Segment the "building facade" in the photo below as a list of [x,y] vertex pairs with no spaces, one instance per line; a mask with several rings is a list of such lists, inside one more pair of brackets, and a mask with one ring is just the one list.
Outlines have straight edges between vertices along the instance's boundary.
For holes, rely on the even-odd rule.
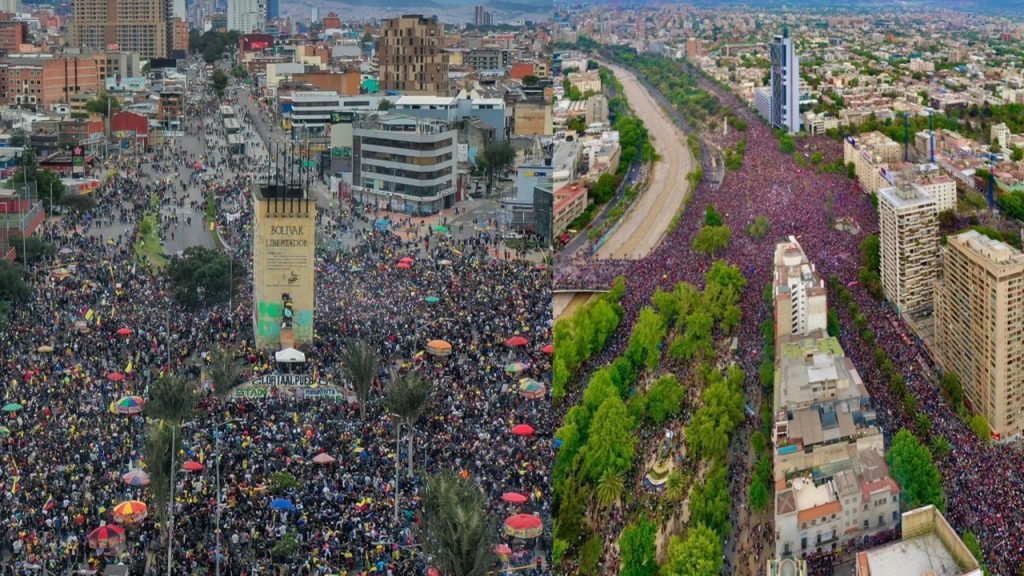
[[1017,437],[1024,426],[1024,338],[1021,328],[1024,317],[1024,254],[1005,243],[992,239],[972,230],[949,238],[944,253],[941,278],[935,292],[935,339],[938,358],[944,369],[959,374],[967,400],[974,411],[986,416],[994,434],[1003,439]]
[[383,28],[383,34],[378,40],[377,51],[380,86],[381,90],[395,90],[403,94],[446,95],[450,93],[448,77],[448,55],[444,50],[444,26],[434,17],[429,18],[419,15],[405,15],[387,20]]
[[883,188],[879,193],[880,240],[881,246],[881,279],[885,297],[902,313],[913,314],[930,311],[933,305],[933,294],[938,253],[938,220],[935,200],[914,184]]
[[776,317],[776,342],[781,336],[792,335],[806,335],[814,331],[825,330],[827,325],[827,298],[824,282],[817,274],[814,266],[810,263],[796,238],[791,236],[788,241],[776,245],[774,261],[774,279],[773,286]]
[[167,57],[171,44],[173,5],[172,0],[74,0],[73,5],[73,22],[71,28],[71,47],[86,48],[105,50],[115,44],[119,50],[136,53],[144,59]]
[[799,59],[795,52],[792,39],[789,35],[788,29],[784,29],[783,35],[775,37],[770,46],[771,68],[770,77],[772,94],[770,122],[773,127],[785,129],[792,133],[800,132],[801,122],[799,111],[800,90]]
[[264,31],[267,17],[267,0],[228,0],[227,23],[228,30],[237,31],[243,34],[247,34],[257,31]]
[[357,200],[384,204],[392,210],[421,215],[432,214],[454,205],[457,181],[456,177],[457,157],[457,131],[447,122],[396,115],[384,115],[368,114],[355,121],[353,132],[353,194]]

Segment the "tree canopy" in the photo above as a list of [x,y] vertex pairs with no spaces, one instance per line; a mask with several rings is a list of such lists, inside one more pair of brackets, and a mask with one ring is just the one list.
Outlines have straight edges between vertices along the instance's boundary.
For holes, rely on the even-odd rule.
[[901,503],[906,510],[933,504],[940,510],[945,510],[945,499],[941,483],[941,476],[929,450],[907,429],[902,429],[894,437],[892,445],[886,455],[892,476],[901,488]]
[[179,304],[193,309],[201,306],[227,302],[230,288],[230,260],[228,256],[220,252],[200,246],[193,246],[186,249],[181,256],[172,257],[167,267],[167,272],[174,286],[175,299]]

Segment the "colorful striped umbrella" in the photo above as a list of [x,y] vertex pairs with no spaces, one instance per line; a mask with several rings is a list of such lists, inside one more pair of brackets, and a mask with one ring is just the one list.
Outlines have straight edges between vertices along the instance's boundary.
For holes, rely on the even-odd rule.
[[518,389],[521,396],[530,399],[535,399],[543,397],[546,391],[545,385],[531,378],[525,378],[520,380]]
[[518,538],[526,539],[538,537],[542,533],[543,523],[541,519],[535,516],[528,514],[518,514],[507,518],[504,524],[505,533],[510,536]]
[[123,481],[127,484],[134,487],[143,487],[149,485],[150,481],[149,475],[139,469],[133,469],[122,476]]
[[113,525],[107,525],[98,528],[89,533],[87,539],[90,546],[95,549],[107,549],[116,547],[124,543],[125,539],[124,529],[119,526]]
[[138,396],[125,396],[116,402],[115,407],[118,414],[135,414],[142,411],[145,402],[143,398]]
[[20,403],[13,402],[5,405],[2,409],[5,412],[16,412],[24,408]]
[[122,524],[132,524],[142,521],[147,516],[148,508],[146,504],[140,501],[134,500],[130,500],[121,503],[114,507],[113,516],[115,521]]

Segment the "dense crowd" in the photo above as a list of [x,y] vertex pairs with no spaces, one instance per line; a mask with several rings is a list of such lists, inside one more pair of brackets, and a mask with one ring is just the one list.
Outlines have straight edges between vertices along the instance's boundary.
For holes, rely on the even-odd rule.
[[[270,573],[275,562],[302,574],[422,574],[431,564],[420,551],[416,515],[424,473],[450,469],[477,481],[499,522],[515,512],[535,513],[548,524],[550,437],[554,426],[547,399],[527,399],[517,392],[520,377],[550,383],[550,276],[544,267],[525,262],[489,258],[484,241],[440,236],[408,240],[373,226],[353,210],[320,220],[338,227],[321,232],[342,239],[317,263],[316,338],[304,351],[320,387],[339,389],[341,398],[298,398],[271,393],[265,398],[218,398],[207,391],[196,418],[183,426],[183,447],[174,462],[197,461],[203,470],[175,474],[173,574],[212,574],[219,558],[223,574]],[[169,239],[177,223],[203,218],[202,206],[189,199],[189,189],[213,190],[218,201],[218,232],[242,263],[250,259],[252,223],[248,189],[253,176],[221,149],[199,154],[172,149],[120,159],[117,174],[97,192],[95,210],[48,223],[43,236],[60,250],[52,261],[37,264],[30,301],[13,312],[9,329],[0,334],[0,373],[5,401],[23,404],[2,423],[11,432],[0,444],[0,564],[8,571],[34,564],[56,573],[84,563],[98,569],[113,561],[129,564],[131,574],[164,573],[168,547],[147,489],[128,486],[120,477],[133,468],[146,469],[144,449],[145,417],[114,414],[109,405],[126,394],[146,397],[148,386],[163,372],[199,379],[204,353],[223,346],[237,353],[246,380],[277,370],[271,352],[252,349],[251,322],[252,289],[248,271],[235,271],[234,310],[223,304],[191,310],[176,305],[167,279],[137,260],[133,242],[154,194],[163,209],[161,232]],[[411,471],[405,438],[397,447],[395,429],[383,406],[383,390],[391,367],[417,373],[432,384],[432,399],[414,433]],[[342,348],[351,337],[366,340],[378,353],[382,369],[363,418],[338,363]],[[111,522],[115,504],[138,498],[152,506],[145,522],[127,528],[125,545],[102,554],[86,545],[89,532]],[[548,532],[537,539],[519,540],[499,535],[511,548],[511,560],[539,575],[535,557],[547,558]],[[190,102],[189,138],[215,131],[217,101],[206,94]],[[432,338],[450,342],[453,354],[443,359],[422,353]],[[527,494],[527,503],[513,506],[500,499],[506,491]],[[294,537],[296,547],[286,555],[273,553],[276,544]],[[536,434],[516,437],[509,431],[515,424],[530,424]],[[288,499],[294,510],[272,510],[271,498]],[[416,260],[410,269],[397,269],[397,260],[408,255]],[[334,465],[312,463],[320,452],[336,458]],[[112,223],[125,225],[124,232],[102,236]],[[526,346],[505,345],[514,334],[526,338]],[[217,515],[218,484],[224,504]]]
[[[722,102],[747,121],[746,152],[741,169],[727,172],[722,184],[700,183],[680,225],[648,257],[632,262],[623,272],[619,263],[575,261],[564,281],[568,287],[584,278],[606,280],[624,272],[628,290],[622,301],[627,317],[607,348],[595,359],[598,365],[611,360],[624,351],[630,330],[642,307],[648,305],[656,287],[668,289],[680,280],[702,285],[702,276],[713,260],[688,249],[702,222],[704,205],[713,204],[733,231],[731,244],[717,257],[739,266],[749,282],[741,303],[745,317],[738,330],[740,363],[747,374],[747,398],[757,398],[757,366],[762,352],[757,326],[768,316],[761,292],[772,279],[771,256],[775,242],[791,235],[797,237],[823,279],[835,274],[846,286],[857,286],[859,242],[867,235],[878,231],[877,217],[868,197],[857,190],[854,182],[843,175],[800,165],[782,153],[773,134],[741,101],[704,81],[702,86],[718,93]],[[1024,560],[1024,534],[1018,528],[1024,521],[1024,454],[1015,446],[982,444],[944,402],[934,382],[934,369],[926,354],[896,319],[894,312],[881,306],[858,286],[851,291],[880,344],[885,349],[917,399],[919,408],[931,418],[933,434],[945,435],[952,448],[950,455],[939,462],[947,499],[947,518],[958,531],[972,530],[982,543],[989,568],[997,575],[1017,574]],[[891,393],[869,349],[857,335],[851,320],[841,322],[841,344],[860,372],[871,395],[887,438],[902,428],[913,425]],[[817,151],[827,158],[840,157],[841,144],[823,137],[799,140],[796,153],[808,158]],[[759,214],[768,217],[772,232],[759,241],[743,231]],[[851,232],[837,230],[834,224],[842,220],[857,224]],[[834,301],[829,304],[846,320],[848,313]],[[768,550],[774,549],[769,530],[765,535]]]

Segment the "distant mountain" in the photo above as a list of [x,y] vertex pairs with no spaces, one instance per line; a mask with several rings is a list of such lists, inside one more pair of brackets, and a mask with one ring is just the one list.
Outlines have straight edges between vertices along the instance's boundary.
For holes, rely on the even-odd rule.
[[991,14],[1024,15],[1024,0],[898,0],[894,2],[889,0],[758,0],[692,0],[695,5],[704,7],[717,6],[749,6],[763,10],[770,10],[784,8],[813,8],[817,11],[873,11],[880,7],[889,9],[910,10],[921,10],[942,8],[977,13],[982,12]]
[[341,0],[339,3],[347,6],[368,7],[383,9],[385,10],[390,8],[403,10],[420,8],[427,9],[435,9],[445,7],[447,3],[443,4],[429,0]]

